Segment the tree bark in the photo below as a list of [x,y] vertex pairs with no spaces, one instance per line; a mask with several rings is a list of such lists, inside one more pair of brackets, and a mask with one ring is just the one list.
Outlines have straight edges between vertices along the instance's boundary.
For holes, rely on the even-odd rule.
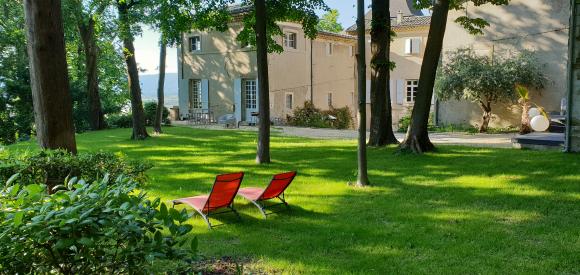
[[166,58],[166,50],[167,44],[163,41],[161,41],[160,46],[160,52],[159,73],[158,88],[157,93],[158,99],[155,117],[154,124],[154,131],[156,135],[162,133],[161,125],[163,120],[164,100],[164,84],[165,80]]
[[403,150],[410,150],[416,153],[421,153],[434,150],[435,148],[431,142],[428,135],[428,124],[432,97],[436,74],[441,54],[449,9],[449,0],[435,0],[425,52],[421,68],[418,91],[412,113],[411,121],[405,138],[400,147]]
[[141,94],[138,69],[135,57],[135,51],[133,42],[134,38],[128,27],[129,23],[128,16],[128,12],[126,4],[119,4],[118,8],[120,20],[123,28],[125,28],[122,32],[122,39],[124,47],[123,51],[127,67],[128,79],[130,91],[132,116],[133,128],[131,139],[138,140],[146,139],[149,136],[146,130],[145,123],[145,118]]
[[357,0],[357,28],[358,50],[357,58],[358,82],[358,155],[358,161],[357,186],[361,187],[364,186],[369,185],[369,181],[367,171],[366,135],[366,64],[365,27],[364,0]]
[[391,26],[389,8],[389,1],[381,0],[373,0],[372,3],[371,48],[372,57],[371,64],[371,119],[369,145],[372,146],[381,147],[390,144],[397,144],[399,143],[394,134],[392,127],[392,114],[389,82],[390,76],[390,44],[391,40],[390,35]]
[[259,119],[260,117],[259,127],[256,162],[260,164],[271,162],[270,155],[270,121],[269,98],[269,87],[267,50],[266,23],[267,14],[265,0],[255,0],[256,20],[256,41],[258,78],[259,102]]
[[87,90],[89,113],[89,122],[92,130],[100,130],[106,128],[99,92],[98,75],[98,47],[96,43],[95,32],[95,22],[92,17],[88,19],[88,23],[85,23],[79,20],[78,27],[81,38],[84,48],[86,66],[87,86]]
[[65,53],[64,33],[62,19],[61,0],[25,0],[24,5],[27,34],[27,46],[29,58],[31,86],[34,108],[37,137],[40,147],[47,149],[64,149],[74,154],[77,152],[72,112],[72,100],[69,89],[68,72]]
[[480,125],[479,132],[482,133],[487,133],[489,128],[489,123],[492,117],[491,102],[485,102],[487,103],[480,102],[480,106],[483,112],[482,117],[482,124]]
[[528,134],[532,132],[530,121],[529,112],[531,105],[529,101],[529,100],[524,99],[520,99],[520,103],[522,106],[521,126],[520,127],[519,133],[523,135]]

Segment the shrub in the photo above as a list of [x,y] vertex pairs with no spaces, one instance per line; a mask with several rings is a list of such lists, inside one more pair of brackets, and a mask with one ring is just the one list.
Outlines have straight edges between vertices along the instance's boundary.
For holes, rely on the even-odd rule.
[[[397,132],[403,133],[407,132],[407,130],[411,122],[411,114],[407,113],[399,119]],[[434,115],[435,114],[431,113],[430,114],[428,122],[428,129],[429,131],[433,131],[437,128],[436,127],[433,120],[434,120]]]
[[[341,108],[331,108],[330,110],[322,111],[314,106],[313,102],[306,101],[303,107],[299,107],[294,110],[292,116],[287,116],[287,123],[292,126],[319,128],[326,128],[347,129],[353,125],[351,110],[347,107]],[[330,115],[337,119],[330,119]]]
[[[145,103],[144,108],[146,123],[149,126],[153,126],[155,119],[156,112],[157,108],[157,102],[154,101]],[[162,119],[162,123],[166,125],[170,124],[169,115],[169,110],[165,107],[163,107]]]
[[191,231],[192,226],[184,223],[189,217],[185,210],[179,211],[172,208],[168,209],[159,199],[148,200],[144,193],[137,193],[137,183],[127,178],[121,177],[109,184],[108,176],[89,184],[81,180],[72,179],[55,194],[47,195],[45,184],[31,184],[23,185],[17,174],[0,191],[0,204],[2,208],[0,215],[0,270],[8,274],[129,274],[150,274],[154,272],[186,272],[197,246],[197,239],[189,240],[185,235]]
[[139,183],[144,183],[146,179],[145,171],[152,167],[149,164],[139,161],[128,160],[123,157],[108,152],[86,153],[81,153],[75,156],[63,150],[48,150],[35,153],[25,153],[17,152],[7,153],[0,157],[0,182],[5,182],[13,175],[18,173],[23,184],[43,183],[48,185],[50,192],[54,186],[61,184],[67,177],[92,178],[101,178],[108,173],[113,180],[122,174]]
[[130,128],[133,126],[132,123],[132,118],[131,114],[114,114],[110,115],[107,115],[105,120],[108,127],[113,128]]

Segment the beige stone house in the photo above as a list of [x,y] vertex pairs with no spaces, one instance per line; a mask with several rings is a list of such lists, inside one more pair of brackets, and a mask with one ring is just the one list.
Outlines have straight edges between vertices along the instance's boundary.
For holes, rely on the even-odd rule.
[[[530,50],[534,51],[540,62],[545,65],[545,73],[551,80],[542,91],[533,91],[532,100],[544,107],[547,111],[557,112],[561,110],[562,99],[566,97],[567,88],[566,73],[568,50],[568,29],[570,13],[570,0],[511,0],[508,6],[496,6],[488,4],[476,7],[471,3],[467,3],[466,11],[451,12],[448,19],[447,29],[444,42],[444,52],[467,47],[471,48],[478,54],[494,56],[514,54],[522,50]],[[477,105],[467,102],[450,101],[440,103],[437,109],[439,123],[450,124],[479,124],[481,120],[481,110]],[[497,127],[518,126],[520,124],[521,110],[518,106],[510,104],[496,104],[493,109],[495,116],[492,120],[491,127]],[[491,25],[484,30],[484,35],[476,36],[470,35],[454,21],[458,16],[466,15],[473,17],[480,17],[486,19]]]
[[[226,32],[209,32],[193,30],[189,33],[183,34],[182,48],[178,50],[179,90],[179,103],[181,119],[211,117],[216,118],[228,114],[233,114],[238,122],[247,123],[256,122],[257,118],[251,114],[258,112],[258,99],[261,95],[257,84],[256,49],[240,44],[236,39],[242,28],[241,22],[233,22]],[[283,53],[273,53],[268,55],[269,66],[270,100],[271,117],[273,121],[282,123],[295,107],[302,106],[306,100],[312,100],[318,108],[327,109],[331,106],[339,108],[346,106],[355,111],[355,38],[350,35],[321,32],[314,41],[306,38],[299,24],[288,22],[279,22],[284,34],[277,42],[284,47]],[[234,8],[231,13],[238,15],[248,10],[244,8]]]
[[[400,119],[411,111],[417,91],[421,65],[428,34],[431,16],[418,15],[421,13],[411,8],[411,4],[400,1],[393,1],[391,11],[391,26],[396,36],[391,44],[390,59],[396,63],[396,67],[391,73],[389,82],[390,88],[390,99],[391,97],[393,124],[396,127]],[[372,57],[370,43],[370,24],[372,17],[372,10],[365,15],[366,23],[366,38],[369,42],[366,47],[367,69],[367,113],[370,114],[370,85],[371,80],[370,61]],[[356,35],[356,24],[347,29],[347,32],[352,35]],[[370,125],[370,115],[367,118],[367,125]]]

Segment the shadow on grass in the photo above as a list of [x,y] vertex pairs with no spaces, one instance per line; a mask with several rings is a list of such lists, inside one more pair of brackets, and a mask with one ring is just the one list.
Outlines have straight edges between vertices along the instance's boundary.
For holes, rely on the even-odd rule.
[[218,222],[228,223],[209,232],[200,218],[190,220],[200,240],[200,251],[209,256],[246,256],[257,259],[261,268],[275,272],[282,270],[291,273],[578,273],[580,264],[580,172],[580,156],[559,153],[497,149],[483,149],[441,146],[438,153],[419,155],[395,155],[395,148],[369,149],[369,174],[372,186],[364,188],[349,187],[346,183],[356,179],[356,143],[352,141],[317,140],[274,136],[272,142],[273,164],[259,166],[254,163],[256,133],[250,132],[197,130],[171,126],[166,134],[140,142],[120,139],[130,134],[128,130],[104,131],[79,135],[79,149],[84,150],[105,150],[124,153],[131,158],[151,161],[155,167],[148,173],[151,181],[143,188],[153,196],[159,196],[166,200],[209,193],[216,174],[244,171],[246,175],[242,186],[265,187],[273,174],[296,169],[299,175],[288,190],[288,200],[294,211],[270,215],[266,221],[254,206],[243,200],[236,198],[236,206],[244,220],[237,224],[234,216],[219,217]]

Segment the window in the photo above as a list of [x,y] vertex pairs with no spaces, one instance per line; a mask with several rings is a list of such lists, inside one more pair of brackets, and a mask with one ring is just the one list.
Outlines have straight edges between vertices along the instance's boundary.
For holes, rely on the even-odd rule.
[[332,93],[328,93],[327,96],[327,98],[328,106],[331,107],[333,106],[333,95]]
[[245,103],[245,107],[248,109],[256,109],[257,107],[257,91],[256,80],[250,79],[246,79],[248,80],[244,80]]
[[420,53],[421,38],[409,38],[405,40],[405,54],[409,55],[418,54]]
[[290,32],[288,32],[284,33],[284,47],[296,49],[297,48],[297,44],[296,37],[297,37],[296,33]]
[[199,36],[193,36],[189,38],[189,40],[190,52],[199,51],[201,51],[201,37]]
[[406,101],[409,102],[414,102],[417,94],[418,88],[418,80],[406,80]]
[[326,44],[326,54],[329,56],[333,54],[333,46],[334,46],[333,44],[329,42],[329,43]]
[[293,109],[293,94],[286,94],[285,104],[287,109]]
[[191,81],[190,79],[190,108],[193,109],[200,109],[202,108],[201,89],[201,80],[196,79],[192,79]]

